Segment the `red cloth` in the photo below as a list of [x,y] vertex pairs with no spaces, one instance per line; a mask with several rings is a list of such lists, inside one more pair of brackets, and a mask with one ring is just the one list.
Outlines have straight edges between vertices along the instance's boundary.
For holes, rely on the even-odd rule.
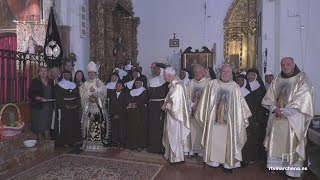
[[[0,104],[9,102],[8,85],[8,78],[9,72],[11,77],[14,81],[10,83],[13,84],[13,90],[14,100],[18,102],[18,96],[17,96],[19,89],[17,85],[15,84],[18,84],[18,78],[13,78],[14,77],[15,77],[17,73],[16,66],[16,61],[10,60],[5,59],[7,58],[0,58]],[[16,36],[12,35],[7,35],[9,36],[0,37],[0,49],[16,51],[17,47],[17,40]],[[9,63],[11,68],[9,70],[8,67]]]

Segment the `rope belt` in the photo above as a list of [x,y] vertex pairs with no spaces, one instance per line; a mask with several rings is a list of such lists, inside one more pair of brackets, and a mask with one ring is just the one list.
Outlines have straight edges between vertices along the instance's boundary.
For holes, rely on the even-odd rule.
[[76,97],[72,97],[74,98],[64,98],[64,100],[69,101],[76,99]]
[[151,101],[157,102],[164,101],[166,99],[150,99],[149,102],[153,102]]

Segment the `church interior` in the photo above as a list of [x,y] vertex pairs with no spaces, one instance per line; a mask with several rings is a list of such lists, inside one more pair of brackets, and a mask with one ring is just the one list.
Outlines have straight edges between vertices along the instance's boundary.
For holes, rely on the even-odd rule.
[[[320,24],[318,23],[320,0],[157,0],[6,0],[0,0],[0,179],[163,179],[309,179],[320,179],[320,83],[318,69],[320,62],[318,61]],[[97,152],[80,150],[72,146],[55,147],[55,140],[39,140],[32,127],[32,118],[33,106],[30,96],[29,88],[42,66],[63,68],[66,62],[72,62],[73,67],[72,74],[81,70],[86,79],[90,78],[90,71],[86,67],[91,60],[96,64],[98,78],[105,84],[110,80],[115,68],[120,64],[125,65],[130,60],[131,64],[140,68],[139,75],[143,73],[148,80],[153,79],[151,66],[154,62],[172,66],[177,72],[184,69],[188,70],[196,64],[211,68],[217,76],[222,76],[220,71],[225,64],[230,65],[235,74],[254,68],[258,70],[263,80],[268,71],[275,77],[282,73],[281,59],[291,57],[302,72],[306,73],[312,86],[313,117],[305,133],[306,139],[304,170],[300,178],[290,178],[282,172],[272,172],[266,166],[266,161],[258,160],[243,167],[237,168],[230,172],[221,167],[212,167],[204,163],[201,156],[186,157],[182,163],[171,163],[160,153],[150,153],[145,149],[133,150],[119,146],[112,146]],[[36,143],[27,148],[26,140],[37,140]],[[8,128],[10,123],[16,124],[16,128]],[[53,33],[57,28],[58,41]],[[108,104],[107,114],[110,108]]]

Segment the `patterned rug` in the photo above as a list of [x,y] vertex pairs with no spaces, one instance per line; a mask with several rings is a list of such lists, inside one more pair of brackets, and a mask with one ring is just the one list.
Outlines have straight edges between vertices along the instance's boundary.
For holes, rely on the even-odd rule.
[[[133,160],[133,161],[137,160],[142,159],[145,161],[151,162],[154,163],[161,163],[161,164],[169,162],[163,157],[165,156],[157,154],[147,152],[146,150],[139,152],[134,151],[126,149],[122,151],[121,150],[120,157],[121,157],[127,160]],[[185,157],[185,162],[189,165],[201,167],[203,166],[203,162],[202,157],[198,157],[188,158]]]
[[147,180],[155,178],[160,171],[163,165],[161,165],[150,163],[135,162],[131,161],[121,160],[106,158],[101,158],[89,156],[66,154],[64,154],[43,163],[14,176],[9,179],[30,179],[49,180],[56,179],[54,180],[70,179],[85,180],[89,179],[102,180]]

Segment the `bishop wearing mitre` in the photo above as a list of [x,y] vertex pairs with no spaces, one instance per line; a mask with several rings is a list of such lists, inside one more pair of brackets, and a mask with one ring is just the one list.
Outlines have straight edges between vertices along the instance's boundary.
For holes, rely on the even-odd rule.
[[224,169],[227,174],[232,173],[232,169],[239,167],[242,160],[242,149],[246,142],[247,138],[246,129],[249,125],[248,118],[252,115],[246,102],[241,93],[240,87],[232,80],[232,67],[229,65],[224,65],[221,69],[221,75],[220,79],[215,79],[209,82],[203,93],[202,97],[198,105],[198,108],[195,113],[195,117],[198,121],[203,123],[203,131],[201,143],[204,148],[204,153],[203,160],[208,166],[218,167],[221,163],[224,167]]
[[97,77],[97,66],[92,60],[87,67],[88,75],[89,79],[81,85],[79,89],[81,98],[81,105],[83,110],[82,115],[81,121],[82,127],[82,135],[84,139],[83,146],[84,150],[91,151],[103,151],[110,143],[110,124],[108,116],[106,110],[107,89],[103,82]]

